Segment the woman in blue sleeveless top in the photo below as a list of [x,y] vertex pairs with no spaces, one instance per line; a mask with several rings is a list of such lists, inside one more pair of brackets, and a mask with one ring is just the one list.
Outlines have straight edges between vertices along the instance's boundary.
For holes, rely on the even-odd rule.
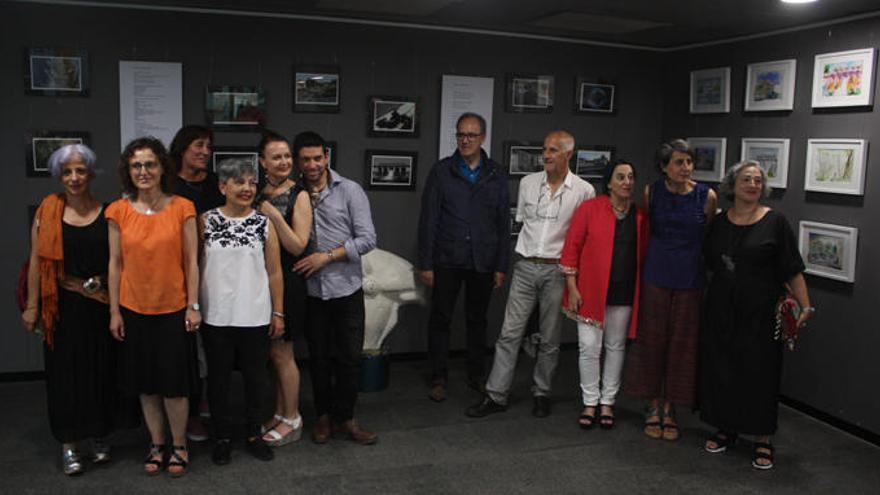
[[679,432],[675,418],[674,405],[694,406],[699,322],[704,275],[701,254],[706,226],[714,215],[717,201],[716,193],[706,185],[694,182],[691,178],[694,167],[694,151],[685,140],[677,139],[660,146],[657,155],[661,178],[644,189],[645,201],[650,217],[650,241],[645,263],[639,317],[639,334],[630,351],[627,364],[626,390],[631,395],[649,400],[644,431],[648,437],[678,440]]

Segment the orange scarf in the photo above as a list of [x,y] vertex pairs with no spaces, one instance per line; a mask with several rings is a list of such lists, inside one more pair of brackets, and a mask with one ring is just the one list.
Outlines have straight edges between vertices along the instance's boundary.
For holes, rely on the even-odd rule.
[[64,278],[64,271],[62,233],[62,220],[66,199],[65,195],[61,193],[56,193],[48,196],[43,200],[36,213],[38,221],[37,248],[39,263],[41,302],[41,313],[44,331],[43,336],[48,346],[52,349],[54,342],[54,330],[58,317],[58,281]]

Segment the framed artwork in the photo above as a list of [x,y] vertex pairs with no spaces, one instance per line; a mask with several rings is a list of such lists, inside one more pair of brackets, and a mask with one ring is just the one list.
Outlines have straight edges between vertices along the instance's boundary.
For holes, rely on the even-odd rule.
[[371,96],[368,103],[369,107],[369,135],[373,137],[418,137],[419,133],[418,116],[419,107],[418,98]]
[[247,86],[209,86],[206,90],[206,102],[205,107],[206,121],[210,126],[230,130],[253,130],[261,128],[265,125],[266,117],[266,103],[265,92],[261,87]]
[[720,137],[695,137],[686,139],[695,152],[694,168],[692,178],[699,181],[720,182],[723,178],[725,170],[726,150],[726,138]]
[[579,113],[614,113],[615,85],[586,82],[583,78],[577,78],[575,85],[576,92],[575,99],[575,111]]
[[875,51],[873,47],[863,49],[822,54],[815,56],[813,75],[812,100],[812,108],[859,106],[867,106],[872,104],[874,81],[874,67]]
[[550,75],[508,74],[506,82],[506,111],[511,112],[552,112],[554,101],[554,76]]
[[786,188],[789,163],[790,140],[786,138],[743,138],[741,144],[741,161],[752,160],[758,162],[764,170],[767,176],[769,185],[774,188]]
[[416,152],[381,150],[366,150],[366,176],[368,180],[368,188],[375,190],[388,190],[411,191],[415,190],[417,156]]
[[336,170],[335,160],[337,160],[338,152],[338,146],[336,141],[325,141],[327,156],[327,168]]
[[260,176],[259,153],[254,147],[214,146],[212,148],[212,170],[216,173],[220,164],[229,161],[243,161],[249,164],[253,169],[258,180]]
[[730,67],[724,67],[691,71],[690,76],[690,113],[730,113],[730,77],[731,71]]
[[509,141],[504,141],[505,154],[509,168],[509,176],[522,176],[543,170],[543,143],[539,142]]
[[805,181],[805,190],[812,191],[853,195],[863,195],[865,170],[868,142],[863,139],[808,139]]
[[592,145],[581,149],[577,149],[573,157],[574,166],[573,167],[575,174],[582,178],[587,180],[596,179],[601,179],[605,168],[611,161],[615,152],[615,148],[611,146],[599,145]]
[[783,60],[751,64],[747,66],[746,86],[744,111],[775,111],[794,110],[794,96],[796,76],[796,59]]
[[805,272],[811,274],[850,283],[855,282],[855,273],[858,233],[858,228],[802,220],[799,224],[799,247],[806,268]]
[[523,222],[519,222],[516,220],[517,208],[518,207],[512,206],[510,208],[510,234],[512,238],[516,238],[519,234],[523,227]]
[[85,50],[69,49],[31,48],[25,50],[25,93],[29,95],[54,96],[89,96],[89,82],[88,55]]
[[340,111],[340,71],[337,66],[317,65],[315,66],[300,66],[294,67],[293,87],[293,112],[319,112],[332,113]]
[[51,175],[48,165],[48,161],[51,154],[61,147],[70,144],[89,144],[90,135],[86,132],[78,131],[60,131],[39,130],[28,132],[25,137],[26,147],[26,177],[50,177]]

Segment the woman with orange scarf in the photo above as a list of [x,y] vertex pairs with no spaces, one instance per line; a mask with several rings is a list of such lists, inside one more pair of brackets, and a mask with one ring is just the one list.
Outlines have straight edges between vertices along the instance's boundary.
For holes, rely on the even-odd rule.
[[65,475],[81,474],[85,468],[84,459],[79,449],[91,439],[91,460],[95,463],[110,461],[109,447],[101,440],[112,430],[115,399],[115,346],[108,331],[109,315],[105,282],[108,259],[108,232],[102,204],[91,197],[89,185],[94,175],[96,160],[94,152],[85,145],[75,144],[61,147],[50,156],[48,166],[53,176],[60,179],[65,192],[51,194],[42,201],[32,225],[27,305],[22,315],[23,324],[30,332],[42,328],[49,420],[52,433],[62,445],[62,465]]

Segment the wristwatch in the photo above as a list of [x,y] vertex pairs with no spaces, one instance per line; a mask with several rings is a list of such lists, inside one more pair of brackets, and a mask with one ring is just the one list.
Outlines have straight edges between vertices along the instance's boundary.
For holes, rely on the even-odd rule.
[[188,308],[194,311],[200,311],[200,305],[197,303],[193,303],[188,305]]

